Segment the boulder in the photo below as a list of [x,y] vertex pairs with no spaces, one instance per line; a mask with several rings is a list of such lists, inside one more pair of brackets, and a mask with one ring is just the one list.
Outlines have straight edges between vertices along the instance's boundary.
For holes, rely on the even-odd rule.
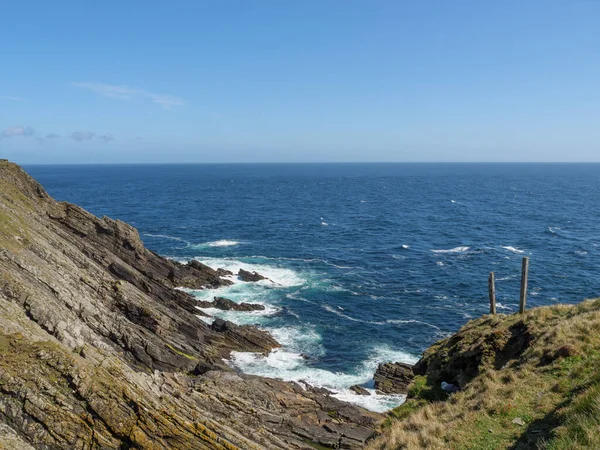
[[369,391],[362,387],[358,385],[354,385],[350,387],[350,390],[354,391],[355,393],[359,395],[363,395],[367,396],[371,395]]
[[374,375],[375,389],[387,394],[406,394],[409,386],[414,377],[412,366],[408,364],[397,362],[393,363],[380,363]]
[[248,282],[255,282],[267,279],[268,278],[260,274],[255,271],[251,272],[243,269],[239,269],[237,276],[243,281]]

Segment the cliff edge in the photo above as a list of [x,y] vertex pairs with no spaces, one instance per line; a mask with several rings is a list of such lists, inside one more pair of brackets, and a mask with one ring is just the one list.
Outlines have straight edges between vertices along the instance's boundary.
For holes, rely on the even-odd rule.
[[256,449],[360,448],[373,435],[381,416],[335,399],[325,391],[292,383],[234,373],[221,361],[232,351],[268,352],[280,345],[267,333],[256,328],[225,323],[212,327],[197,318],[196,300],[175,287],[210,289],[229,283],[220,273],[196,261],[184,265],[161,257],[145,248],[136,229],[116,219],[98,218],[78,206],[53,200],[43,188],[17,165],[0,160],[0,449]]
[[[435,344],[424,353],[423,357],[413,368],[415,378],[409,389],[407,402],[389,413],[381,436],[368,444],[369,450],[414,449],[538,449],[567,450],[600,448],[600,299],[585,301],[577,305],[563,305],[535,308],[522,315],[490,315],[471,321],[454,335]],[[442,382],[450,383],[452,388],[441,389]]]

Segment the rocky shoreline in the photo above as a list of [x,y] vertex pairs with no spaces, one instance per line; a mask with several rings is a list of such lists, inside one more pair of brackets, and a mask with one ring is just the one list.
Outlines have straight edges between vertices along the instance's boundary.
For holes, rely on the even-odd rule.
[[[231,284],[229,271],[214,270],[195,260],[184,265],[164,258],[145,248],[136,229],[121,221],[96,217],[78,206],[53,200],[44,189],[18,166],[5,161],[0,162],[0,381],[0,446],[12,442],[8,448],[122,448],[309,449],[321,446],[336,448],[361,448],[374,434],[383,416],[338,400],[325,390],[301,384],[235,373],[223,361],[232,351],[266,353],[281,345],[266,332],[251,326],[241,326],[216,318],[210,326],[196,316],[202,315],[195,297],[175,288],[210,289]],[[209,307],[257,311],[262,305],[239,303],[216,297]],[[245,271],[237,276],[248,282],[266,279],[262,275]],[[389,380],[381,386],[395,384]]]

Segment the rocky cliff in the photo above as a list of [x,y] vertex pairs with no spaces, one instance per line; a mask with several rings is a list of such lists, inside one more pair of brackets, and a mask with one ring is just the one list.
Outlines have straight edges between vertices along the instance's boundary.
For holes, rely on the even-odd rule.
[[359,448],[372,436],[381,416],[334,399],[324,390],[232,372],[222,361],[233,351],[268,352],[279,345],[269,334],[255,328],[216,320],[211,327],[197,317],[196,300],[175,287],[210,289],[230,282],[222,274],[196,261],[185,265],[167,260],[145,248],[136,229],[120,221],[97,217],[72,204],[54,201],[44,189],[17,165],[0,160],[0,448],[21,449],[306,449],[326,447]]

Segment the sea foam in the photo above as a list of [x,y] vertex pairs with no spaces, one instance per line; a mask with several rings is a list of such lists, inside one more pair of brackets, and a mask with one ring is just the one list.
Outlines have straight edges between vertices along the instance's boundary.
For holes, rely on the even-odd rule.
[[190,248],[197,249],[215,247],[227,247],[236,246],[240,244],[241,244],[241,242],[234,240],[222,239],[224,240],[219,240],[202,243],[198,244],[190,245]]
[[429,251],[436,253],[463,253],[469,251],[470,247],[466,246],[460,246],[450,249],[441,249],[437,250],[433,249]]
[[512,246],[502,246],[502,248],[503,248],[514,253],[521,254],[526,252],[523,250],[521,250]]
[[248,263],[234,259],[218,258],[206,258],[198,257],[197,259],[203,263],[214,269],[222,268],[237,274],[240,268],[250,272],[255,271],[269,279],[263,280],[251,284],[273,285],[274,282],[276,286],[287,287],[298,286],[303,284],[307,281],[293,270],[265,264],[254,264]]
[[377,347],[371,350],[371,357],[365,361],[351,373],[333,372],[323,369],[310,366],[305,358],[300,353],[283,349],[276,349],[266,356],[254,353],[240,352],[233,352],[229,364],[245,373],[267,377],[276,378],[286,381],[305,382],[313,386],[325,388],[331,390],[336,398],[360,405],[372,411],[383,412],[400,404],[406,399],[404,395],[378,395],[373,389],[369,389],[372,395],[368,397],[359,396],[349,389],[354,384],[362,384],[370,382],[379,363],[387,361],[395,361],[413,364],[417,361],[417,358],[404,352],[391,350],[387,347]]

